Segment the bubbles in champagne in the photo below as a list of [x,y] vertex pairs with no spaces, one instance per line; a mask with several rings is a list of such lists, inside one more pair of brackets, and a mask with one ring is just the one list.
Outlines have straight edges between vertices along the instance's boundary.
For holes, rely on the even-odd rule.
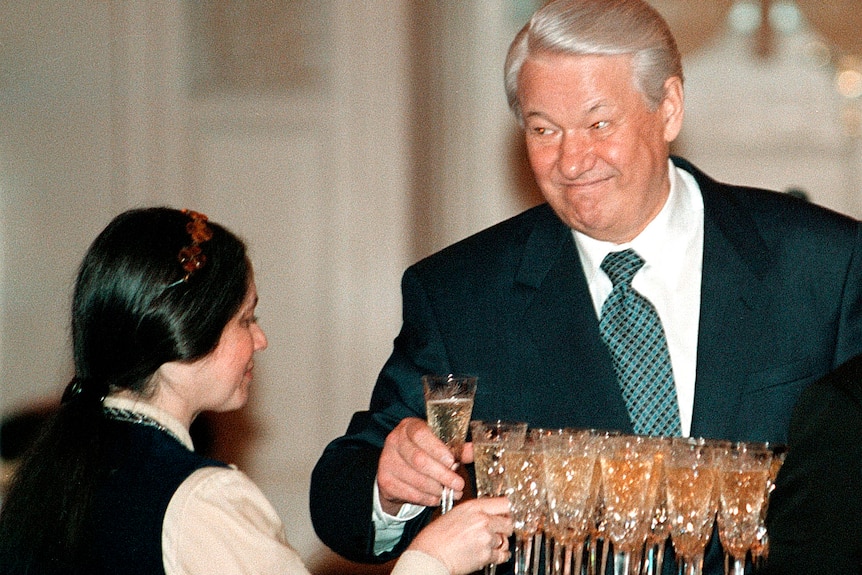
[[705,467],[695,468],[670,466],[666,469],[668,506],[673,526],[672,537],[676,550],[686,556],[691,556],[702,550],[711,535],[716,505],[715,492],[717,473],[716,469]]
[[473,399],[467,398],[448,398],[442,399],[429,400],[426,405],[428,423],[433,432],[451,449],[456,459],[460,459],[468,428],[473,406]]

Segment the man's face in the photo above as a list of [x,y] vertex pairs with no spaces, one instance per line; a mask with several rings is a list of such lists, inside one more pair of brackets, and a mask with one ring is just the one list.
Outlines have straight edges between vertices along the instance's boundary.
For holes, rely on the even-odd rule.
[[518,98],[524,121],[527,152],[533,172],[545,198],[561,219],[572,228],[599,240],[623,243],[637,236],[662,208],[669,193],[668,160],[669,146],[681,127],[683,99],[681,80],[673,77],[666,82],[664,99],[655,111],[651,111],[633,81],[631,56],[579,56],[543,54],[527,59],[520,72]]

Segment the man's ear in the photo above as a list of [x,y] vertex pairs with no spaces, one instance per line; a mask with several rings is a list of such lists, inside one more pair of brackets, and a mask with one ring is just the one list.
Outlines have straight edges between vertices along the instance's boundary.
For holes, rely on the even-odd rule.
[[667,79],[664,86],[664,97],[659,106],[659,112],[661,113],[664,124],[664,135],[665,141],[669,143],[676,139],[681,129],[684,113],[684,92],[682,79],[676,76]]

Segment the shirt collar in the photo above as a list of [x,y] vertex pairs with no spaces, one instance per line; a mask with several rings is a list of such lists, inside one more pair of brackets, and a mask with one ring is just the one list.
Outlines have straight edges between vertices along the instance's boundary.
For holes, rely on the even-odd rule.
[[573,229],[575,241],[588,281],[592,283],[597,274],[604,274],[600,269],[601,262],[609,252],[632,248],[646,261],[645,268],[663,262],[680,261],[690,236],[696,232],[697,226],[698,211],[702,213],[703,207],[702,199],[696,182],[692,176],[674,165],[672,161],[668,159],[670,190],[665,204],[656,216],[639,235],[629,242],[619,244],[595,239]]
[[188,429],[173,416],[151,404],[141,400],[115,396],[105,397],[104,406],[135,412],[154,420],[172,432],[190,450],[194,450],[193,442]]

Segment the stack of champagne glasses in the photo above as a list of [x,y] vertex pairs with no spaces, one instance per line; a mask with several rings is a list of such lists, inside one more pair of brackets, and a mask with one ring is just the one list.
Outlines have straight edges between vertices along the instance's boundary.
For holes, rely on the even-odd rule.
[[[702,571],[705,549],[715,528],[725,551],[725,573],[743,575],[746,562],[762,563],[768,554],[768,537],[764,522],[768,501],[785,449],[764,443],[736,443],[698,438],[645,437],[595,430],[569,429],[528,429],[525,423],[471,421],[479,497],[507,494],[515,524],[515,575],[657,575],[662,572],[668,540],[673,547],[679,575],[699,575]],[[485,445],[492,427],[518,429],[504,442],[499,439],[494,446]]]

